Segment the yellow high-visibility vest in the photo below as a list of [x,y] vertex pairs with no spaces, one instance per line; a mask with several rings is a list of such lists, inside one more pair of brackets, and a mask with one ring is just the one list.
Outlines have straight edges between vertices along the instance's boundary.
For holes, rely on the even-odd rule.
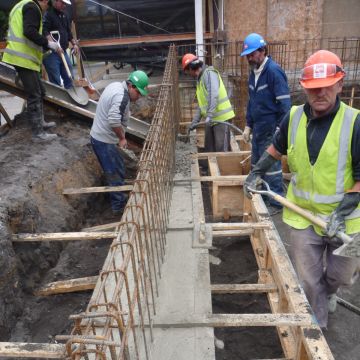
[[204,71],[201,77],[200,81],[198,81],[196,89],[196,94],[199,106],[201,111],[201,116],[205,117],[207,113],[208,104],[207,97],[208,93],[205,86],[203,79],[204,76],[207,71],[214,71],[218,75],[219,83],[219,91],[218,95],[217,104],[212,117],[212,120],[221,121],[225,121],[231,119],[235,116],[232,106],[228,97],[227,92],[221,77],[218,71],[212,67],[207,67]]
[[[9,15],[9,26],[7,40],[7,45],[4,51],[2,61],[3,61],[9,64],[40,72],[42,61],[42,47],[36,44],[24,36],[23,31],[23,19],[22,8],[28,3],[33,1],[31,0],[23,0],[15,5]],[[39,31],[39,33],[42,33],[42,15],[40,9],[39,9],[41,17]]]
[[[332,123],[315,163],[311,165],[308,152],[306,132],[307,118],[302,106],[295,106],[291,107],[288,135],[288,147],[287,154],[289,166],[292,176],[286,197],[292,202],[320,217],[326,221],[342,200],[346,191],[352,188],[355,182],[353,178],[351,148],[351,143],[355,119],[359,113],[359,110],[354,109],[341,102],[339,109]],[[282,215],[284,222],[297,229],[304,229],[313,223],[285,207]],[[351,234],[360,232],[360,204],[349,216],[345,217],[346,233]],[[315,231],[320,235],[324,234],[320,228],[314,225]]]

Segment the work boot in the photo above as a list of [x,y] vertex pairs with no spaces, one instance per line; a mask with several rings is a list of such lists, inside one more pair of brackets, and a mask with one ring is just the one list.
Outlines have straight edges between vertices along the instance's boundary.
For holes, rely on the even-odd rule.
[[42,127],[41,122],[42,118],[40,113],[29,113],[29,119],[31,124],[32,130],[32,137],[34,141],[44,141],[44,142],[53,140],[53,139],[57,138],[57,134],[49,134],[45,132],[44,131]]
[[331,314],[335,313],[337,305],[337,296],[335,292],[334,294],[332,294],[328,295],[328,312]]

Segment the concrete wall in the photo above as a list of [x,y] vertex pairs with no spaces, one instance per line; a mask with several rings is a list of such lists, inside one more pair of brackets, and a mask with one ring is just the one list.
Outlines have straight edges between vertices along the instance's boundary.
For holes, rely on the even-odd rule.
[[359,18],[360,10],[360,0],[285,0],[225,0],[225,29],[227,32],[227,37],[229,41],[243,40],[246,35],[252,32],[257,32],[261,34],[268,40],[274,41],[279,40],[311,39],[329,37],[339,37],[360,36],[360,22]]

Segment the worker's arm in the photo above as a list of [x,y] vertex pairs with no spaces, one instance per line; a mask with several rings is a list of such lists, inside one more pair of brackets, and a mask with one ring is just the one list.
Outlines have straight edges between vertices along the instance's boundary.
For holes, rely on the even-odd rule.
[[119,139],[119,147],[122,148],[126,148],[127,146],[127,141],[125,137],[125,132],[123,128],[124,127],[112,127],[112,129],[118,137]]
[[272,73],[273,77],[273,88],[275,99],[277,106],[278,110],[277,117],[277,126],[279,126],[280,122],[287,112],[290,110],[291,106],[290,92],[286,75],[280,67],[276,67]]
[[41,46],[46,49],[48,42],[45,36],[44,36],[38,31],[40,30],[41,16],[40,11],[38,7],[33,1],[23,6],[23,30],[24,36],[39,46]]
[[208,106],[207,111],[206,118],[210,120],[207,121],[211,121],[214,112],[217,106],[219,91],[219,86],[220,86],[218,74],[214,71],[205,71],[203,82],[207,90],[207,100]]

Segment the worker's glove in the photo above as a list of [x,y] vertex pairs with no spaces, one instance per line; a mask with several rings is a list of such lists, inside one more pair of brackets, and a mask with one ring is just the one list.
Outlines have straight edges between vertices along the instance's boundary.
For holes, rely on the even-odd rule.
[[198,123],[198,121],[194,121],[194,119],[188,127],[188,132],[192,131],[193,130],[197,127]]
[[246,196],[250,199],[252,198],[252,195],[248,188],[256,189],[261,183],[261,179],[265,174],[277,160],[266,151],[264,153],[259,160],[247,177],[245,181],[243,189]]
[[49,41],[48,42],[48,48],[55,52],[59,52],[61,48],[59,44],[57,42]]
[[338,231],[345,231],[345,217],[351,214],[357,207],[360,201],[360,192],[349,192],[345,194],[343,200],[339,204],[337,208],[333,211],[331,215],[325,231],[325,234],[330,238],[334,237]]
[[210,117],[206,117],[205,122],[205,124],[210,124],[211,122],[211,118]]
[[249,126],[245,126],[245,128],[243,134],[243,138],[245,142],[245,143],[249,143],[250,141],[250,137],[252,130]]

